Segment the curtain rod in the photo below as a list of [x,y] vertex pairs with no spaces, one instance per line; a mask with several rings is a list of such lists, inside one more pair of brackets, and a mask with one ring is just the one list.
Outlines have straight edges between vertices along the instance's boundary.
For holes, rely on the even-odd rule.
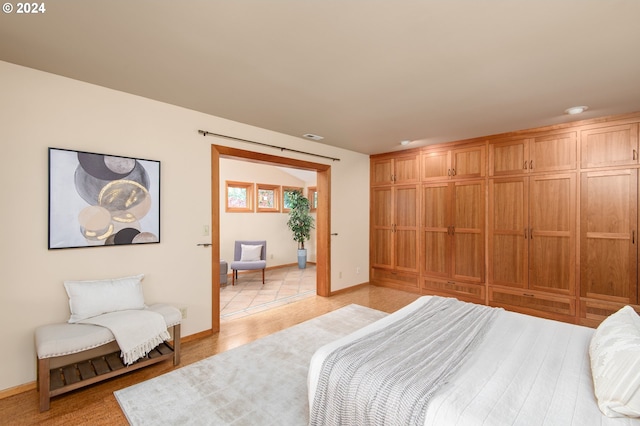
[[341,159],[313,153],[306,152],[298,150],[272,145],[240,138],[219,134],[210,132],[203,130],[198,130],[198,134],[199,133],[206,137],[209,135],[221,137],[238,141],[245,142],[262,146],[278,149],[281,151],[286,151],[318,157],[335,161],[339,161]]

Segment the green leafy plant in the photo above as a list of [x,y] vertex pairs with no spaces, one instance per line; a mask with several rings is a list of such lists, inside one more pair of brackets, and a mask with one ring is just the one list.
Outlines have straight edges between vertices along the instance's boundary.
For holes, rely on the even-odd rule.
[[314,226],[314,218],[309,214],[310,210],[310,201],[305,197],[301,191],[297,190],[285,193],[286,200],[289,207],[289,218],[287,222],[288,227],[293,233],[293,238],[298,244],[298,249],[304,249],[304,242],[310,239],[310,231]]

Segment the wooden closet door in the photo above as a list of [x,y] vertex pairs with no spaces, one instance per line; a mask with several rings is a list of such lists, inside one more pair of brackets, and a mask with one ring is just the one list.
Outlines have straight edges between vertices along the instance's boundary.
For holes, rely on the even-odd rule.
[[440,277],[449,277],[450,271],[450,240],[449,235],[451,230],[449,220],[451,216],[450,209],[450,196],[449,183],[440,183],[436,184],[424,184],[422,188],[421,221],[422,243],[421,251],[422,267],[422,273]]
[[637,164],[639,159],[638,144],[638,123],[610,126],[581,131],[581,166],[584,168],[616,166]]
[[575,174],[534,176],[530,178],[529,237],[529,288],[534,290],[569,295],[573,295],[575,291],[575,267],[576,237],[575,232],[576,198],[576,179]]
[[525,174],[529,174],[529,156],[528,147],[529,139],[524,138],[490,143],[489,148],[490,157],[489,164],[489,170],[490,176]]
[[483,283],[485,279],[485,242],[484,238],[485,194],[485,181],[471,181],[469,182],[458,182],[453,185],[453,226],[451,230],[453,259],[452,263],[453,279],[462,280]]
[[371,204],[372,204],[371,213],[371,251],[372,267],[393,268],[394,262],[394,254],[395,250],[393,238],[393,213],[394,209],[393,200],[392,187],[376,187],[372,189]]
[[395,265],[397,269],[410,272],[418,272],[419,268],[418,263],[418,185],[412,185],[410,186],[398,186],[394,187],[394,218],[393,235],[395,239]]
[[580,242],[581,264],[581,296],[623,303],[637,303],[637,238],[637,188],[638,170],[621,170],[583,173],[581,177],[581,238]]
[[489,280],[491,284],[520,288],[527,288],[528,262],[528,178],[524,177],[490,179],[489,185],[489,197],[490,201],[489,222],[489,248],[490,252],[489,271]]

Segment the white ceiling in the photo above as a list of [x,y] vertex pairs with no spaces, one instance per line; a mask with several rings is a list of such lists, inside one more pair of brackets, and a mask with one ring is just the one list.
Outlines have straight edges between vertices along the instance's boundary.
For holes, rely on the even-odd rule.
[[[323,143],[369,154],[397,150],[401,140],[413,140],[411,147],[614,114],[640,111],[640,0],[269,0],[146,0],[57,0],[45,2],[46,13],[34,15],[0,14],[0,59],[291,135],[310,133],[325,136]],[[588,105],[590,110],[579,116],[568,116],[562,112],[573,105]]]

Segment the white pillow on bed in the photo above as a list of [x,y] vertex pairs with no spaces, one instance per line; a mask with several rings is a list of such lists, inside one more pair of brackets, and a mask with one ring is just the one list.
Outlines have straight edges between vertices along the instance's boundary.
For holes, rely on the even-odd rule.
[[141,281],[145,275],[141,274],[134,276],[113,279],[82,281],[65,281],[64,285],[69,298],[69,304],[71,312],[71,316],[68,322],[73,323],[95,316],[110,312],[132,309],[144,309],[145,307]]
[[241,257],[240,261],[257,261],[261,260],[261,255],[262,245],[247,245],[241,244]]
[[626,306],[605,319],[596,330],[591,340],[589,349],[595,394],[601,411],[608,417],[640,417],[640,317],[630,306]]

